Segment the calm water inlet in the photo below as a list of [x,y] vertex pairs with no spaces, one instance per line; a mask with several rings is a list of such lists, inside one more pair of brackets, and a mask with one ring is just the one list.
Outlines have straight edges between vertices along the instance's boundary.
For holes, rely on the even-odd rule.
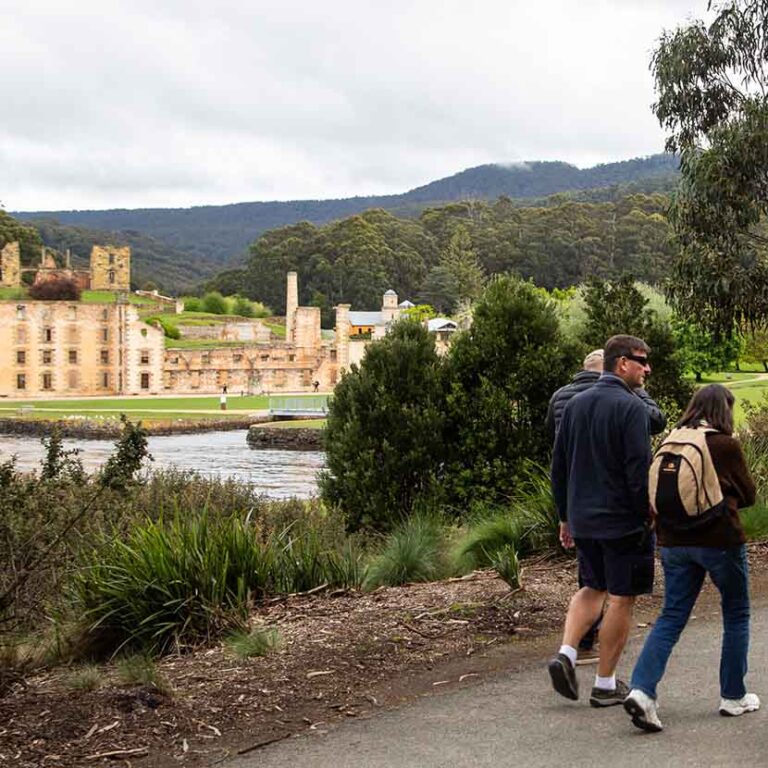
[[[154,460],[147,467],[164,468],[174,466],[180,469],[191,470],[207,476],[235,477],[253,484],[261,493],[274,498],[299,497],[305,498],[317,493],[317,472],[324,467],[325,453],[314,451],[257,450],[249,448],[246,442],[246,430],[165,436],[152,436],[148,438],[148,449]],[[40,439],[0,434],[0,460],[6,460],[16,454],[18,468],[23,471],[38,469],[44,452]],[[114,442],[103,440],[65,439],[66,449],[77,448],[85,468],[91,472],[100,466],[112,452]]]

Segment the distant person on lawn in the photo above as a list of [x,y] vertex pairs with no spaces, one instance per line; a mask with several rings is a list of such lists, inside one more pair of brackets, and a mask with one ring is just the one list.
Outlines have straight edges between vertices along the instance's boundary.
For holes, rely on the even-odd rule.
[[560,520],[560,540],[564,547],[576,547],[583,586],[572,597],[567,614],[561,648],[548,666],[554,690],[569,699],[579,699],[578,683],[575,671],[578,644],[600,615],[607,595],[608,602],[601,628],[598,668],[589,704],[602,707],[622,704],[630,689],[614,673],[628,636],[636,596],[652,591],[654,571],[654,541],[648,504],[648,473],[650,462],[650,433],[647,409],[634,390],[642,387],[651,369],[648,358],[651,349],[642,339],[620,334],[609,339],[604,348],[604,371],[598,382],[569,402],[563,413],[555,443],[552,466],[552,488]]
[[[747,672],[750,608],[745,537],[737,509],[752,506],[755,500],[755,486],[739,443],[733,436],[733,393],[722,385],[713,384],[698,389],[676,427],[658,450],[653,463],[650,484],[665,580],[664,606],[645,643],[632,675],[631,691],[623,704],[635,726],[647,731],[662,731],[662,725],[657,712],[657,685],[663,676],[669,657],[686,625],[707,574],[720,592],[723,621],[723,636],[720,667],[720,714],[736,716],[759,709],[760,701],[757,695],[746,691],[744,679]],[[714,484],[707,481],[714,471]]]
[[[578,372],[569,383],[556,391],[550,400],[545,425],[554,442],[566,406],[573,397],[590,388],[599,380],[604,366],[604,349],[596,349],[589,353],[583,361],[583,370]],[[654,435],[663,432],[668,421],[657,404],[643,387],[632,390],[643,402],[647,410],[649,421],[650,434]],[[602,618],[598,619],[579,642],[578,650],[585,653],[592,653]],[[579,588],[585,585],[579,572]]]

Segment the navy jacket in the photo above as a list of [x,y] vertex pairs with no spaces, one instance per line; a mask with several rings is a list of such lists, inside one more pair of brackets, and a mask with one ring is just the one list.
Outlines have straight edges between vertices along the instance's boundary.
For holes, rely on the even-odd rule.
[[[598,381],[601,374],[595,371],[583,370],[576,374],[570,382],[557,390],[550,399],[545,421],[545,427],[553,442],[555,437],[566,406],[574,396],[588,389]],[[650,423],[650,434],[655,435],[663,432],[666,427],[667,420],[657,404],[644,389],[640,388],[633,391],[645,404]]]
[[554,447],[551,479],[554,497],[560,520],[568,524],[573,537],[604,539],[619,538],[642,530],[649,519],[648,476],[651,456],[648,412],[642,400],[635,395],[617,375],[605,372],[592,387],[572,398],[565,408]]

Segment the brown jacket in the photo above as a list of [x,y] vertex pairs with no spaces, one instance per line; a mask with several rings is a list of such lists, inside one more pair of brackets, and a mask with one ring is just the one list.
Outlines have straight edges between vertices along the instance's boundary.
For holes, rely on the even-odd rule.
[[657,530],[659,545],[669,547],[691,546],[700,547],[727,548],[738,546],[746,541],[739,516],[738,509],[752,506],[755,501],[755,485],[747,466],[741,446],[735,438],[721,433],[708,433],[706,440],[727,506],[727,513],[717,518],[704,528],[691,531],[672,530],[664,526],[662,519],[657,518]]

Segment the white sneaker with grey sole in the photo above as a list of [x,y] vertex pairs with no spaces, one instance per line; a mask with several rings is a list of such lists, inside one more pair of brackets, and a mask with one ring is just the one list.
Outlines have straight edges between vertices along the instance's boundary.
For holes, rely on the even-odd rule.
[[633,725],[648,732],[659,732],[664,729],[657,713],[657,701],[638,689],[632,689],[623,702],[623,707],[631,717]]
[[757,711],[760,707],[760,699],[756,694],[748,693],[740,699],[721,699],[719,710],[720,714],[724,716],[739,716],[749,712]]

